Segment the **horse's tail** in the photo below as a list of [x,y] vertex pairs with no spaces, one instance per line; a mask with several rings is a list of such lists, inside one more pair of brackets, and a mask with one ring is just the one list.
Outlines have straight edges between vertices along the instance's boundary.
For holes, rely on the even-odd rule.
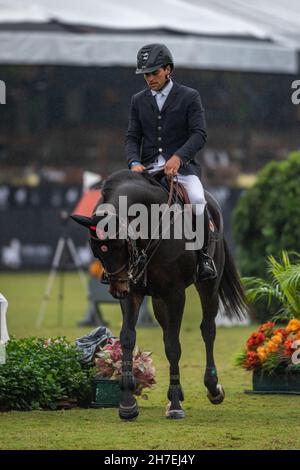
[[220,283],[218,292],[224,308],[224,313],[228,318],[232,318],[236,317],[241,319],[248,315],[248,308],[244,290],[232,256],[225,240],[223,239],[224,243],[225,259],[224,269]]

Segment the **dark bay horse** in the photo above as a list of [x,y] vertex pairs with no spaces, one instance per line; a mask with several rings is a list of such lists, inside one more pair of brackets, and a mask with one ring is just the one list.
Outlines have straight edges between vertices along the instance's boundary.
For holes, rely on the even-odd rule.
[[120,384],[122,392],[119,413],[121,418],[129,420],[137,417],[139,413],[137,402],[134,397],[135,381],[132,371],[132,355],[136,340],[136,325],[140,306],[145,295],[151,295],[155,317],[162,327],[166,355],[170,365],[170,376],[168,394],[169,403],[166,414],[167,418],[184,418],[184,412],[180,403],[185,399],[180,381],[179,361],[181,354],[179,335],[185,303],[185,290],[190,284],[194,283],[201,300],[203,315],[200,328],[206,349],[206,368],[204,378],[204,383],[207,389],[207,395],[211,403],[220,404],[225,396],[223,388],[218,382],[217,370],[214,359],[213,350],[216,333],[215,317],[221,300],[227,317],[242,317],[247,309],[243,290],[233,261],[223,236],[223,225],[221,211],[217,201],[206,191],[206,197],[211,215],[218,231],[218,239],[211,244],[209,249],[215,263],[218,275],[214,280],[195,282],[197,258],[195,251],[186,250],[185,239],[169,239],[149,240],[141,239],[134,240],[129,237],[121,240],[117,232],[114,238],[104,239],[96,229],[98,223],[104,215],[100,210],[106,203],[118,208],[120,196],[126,196],[129,205],[139,202],[149,208],[154,204],[166,203],[168,199],[166,191],[161,187],[152,183],[141,174],[127,170],[122,170],[111,175],[105,182],[96,212],[91,218],[73,215],[72,218],[89,229],[91,248],[95,257],[101,261],[107,274],[111,294],[120,300],[123,317],[123,322],[120,337],[123,353],[122,376]]

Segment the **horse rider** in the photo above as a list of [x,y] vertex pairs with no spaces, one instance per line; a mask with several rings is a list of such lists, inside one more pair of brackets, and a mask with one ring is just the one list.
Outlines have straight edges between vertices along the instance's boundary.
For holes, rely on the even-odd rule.
[[[163,168],[166,176],[171,177],[176,176],[179,183],[184,186],[196,216],[203,216],[206,206],[203,187],[198,175],[194,159],[197,152],[204,146],[207,136],[204,111],[199,93],[195,90],[177,83],[171,79],[171,74],[174,69],[174,62],[170,50],[163,44],[150,44],[142,47],[137,54],[137,65],[136,74],[143,74],[148,87],[132,97],[130,110],[129,123],[126,138],[125,148],[128,165],[132,171],[140,172],[150,165],[152,170]],[[208,242],[204,240],[204,246],[196,252],[198,256],[197,271],[197,281],[214,279],[217,275],[214,263],[207,251]]]

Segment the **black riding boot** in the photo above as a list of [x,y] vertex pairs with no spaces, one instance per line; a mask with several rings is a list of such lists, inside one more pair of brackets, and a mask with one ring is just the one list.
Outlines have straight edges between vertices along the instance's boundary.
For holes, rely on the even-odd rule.
[[216,278],[217,277],[217,273],[214,261],[213,260],[203,247],[201,250],[198,250],[197,255],[197,281],[212,280]]
[[217,277],[217,271],[214,262],[212,258],[208,253],[209,239],[209,225],[210,218],[207,206],[206,205],[204,215],[205,215],[204,220],[204,224],[205,228],[204,233],[204,243],[203,248],[197,251],[197,270],[196,279],[197,281],[212,280]]

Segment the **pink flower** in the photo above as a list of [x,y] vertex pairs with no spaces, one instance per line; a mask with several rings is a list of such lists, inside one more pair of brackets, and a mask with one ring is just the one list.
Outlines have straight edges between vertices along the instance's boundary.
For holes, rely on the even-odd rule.
[[[122,358],[123,356],[121,344],[119,339],[109,339],[106,345],[100,348],[95,357],[94,362],[96,368],[99,372],[100,376],[113,379],[119,379],[122,374]],[[136,394],[141,394],[143,388],[150,388],[155,383],[155,369],[152,362],[151,353],[141,351],[137,346],[133,353],[133,374],[137,381],[137,387],[135,391]]]

